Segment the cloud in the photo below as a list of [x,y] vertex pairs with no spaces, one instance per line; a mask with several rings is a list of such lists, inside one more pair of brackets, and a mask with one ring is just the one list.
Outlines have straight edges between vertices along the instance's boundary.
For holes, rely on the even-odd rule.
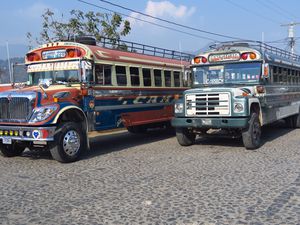
[[149,2],[148,0],[147,6],[145,10],[146,14],[148,14],[156,17],[163,16],[161,17],[166,16],[172,17],[175,19],[188,17],[192,15],[195,12],[196,8],[194,7],[189,8],[186,6],[182,5],[176,6],[170,2],[168,1],[155,2],[150,0]]
[[[190,8],[184,5],[179,5],[177,6],[172,3],[169,1],[164,1],[156,2],[149,0],[144,11],[144,13],[155,17],[168,18],[172,18],[172,19],[177,21],[179,20],[183,20],[191,16],[195,13],[196,9],[196,7],[190,7]],[[139,20],[144,20],[152,22],[155,22],[155,19],[143,16],[137,13],[134,12],[130,14],[130,18],[126,19],[130,21],[132,27],[134,24],[138,24],[141,26],[145,23]]]

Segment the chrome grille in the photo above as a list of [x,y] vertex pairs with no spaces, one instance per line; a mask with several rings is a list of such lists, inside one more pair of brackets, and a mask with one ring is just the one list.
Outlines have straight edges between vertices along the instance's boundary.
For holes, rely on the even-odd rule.
[[15,96],[14,95],[14,94],[9,93],[7,94],[1,93],[0,100],[0,121],[3,122],[24,122],[28,121],[33,109],[33,107],[34,99],[32,95],[28,96],[25,95],[23,96],[19,94]]
[[205,116],[203,117],[212,116],[229,116],[230,114],[230,93],[225,92],[227,93],[210,93],[192,94],[188,94],[185,96],[186,106],[186,116]]

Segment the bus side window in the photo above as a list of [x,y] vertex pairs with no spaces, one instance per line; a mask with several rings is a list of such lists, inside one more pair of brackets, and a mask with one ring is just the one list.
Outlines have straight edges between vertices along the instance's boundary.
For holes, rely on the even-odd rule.
[[139,68],[135,67],[130,67],[130,71],[131,85],[134,86],[138,86],[140,85],[139,74]]
[[161,70],[154,69],[154,74],[155,86],[160,87],[162,86],[162,79]]
[[112,71],[111,67],[113,66],[109,65],[96,64],[95,67],[95,72],[96,82],[97,84],[106,85],[111,85],[111,75]]
[[108,65],[105,65],[104,68],[104,85],[112,85],[112,66]]
[[167,87],[171,87],[171,71],[164,70],[166,71],[164,71],[165,79],[165,86]]
[[143,80],[144,86],[151,86],[151,70],[149,69],[143,68],[142,70],[143,76]]
[[116,66],[116,75],[117,85],[124,86],[128,85],[127,84],[126,71],[126,67],[124,66]]
[[174,76],[174,86],[176,87],[180,87],[180,72],[176,71],[173,72]]

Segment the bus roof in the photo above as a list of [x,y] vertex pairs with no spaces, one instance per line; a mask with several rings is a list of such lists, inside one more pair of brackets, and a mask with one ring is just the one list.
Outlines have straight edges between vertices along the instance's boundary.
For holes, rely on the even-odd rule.
[[[26,64],[33,63],[28,56],[37,55],[37,61],[33,60],[34,63],[51,61],[64,60],[73,60],[77,58],[83,58],[96,61],[109,61],[139,64],[177,66],[183,65],[185,66],[189,65],[193,55],[176,51],[130,42],[123,41],[116,43],[109,42],[108,39],[103,38],[99,45],[84,44],[82,43],[71,41],[61,41],[45,44],[37,48],[30,51],[26,56]],[[80,51],[80,57],[67,57],[68,53],[65,52],[70,50]]]
[[[209,50],[205,52],[201,53],[195,57],[207,57],[208,61],[210,56],[219,54],[219,55],[223,54],[222,57],[227,60],[225,53],[232,54],[228,57],[232,57],[228,61],[232,61],[237,60],[236,62],[240,60],[242,53],[254,53],[258,56],[253,60],[263,60],[267,62],[284,63],[282,64],[295,65],[300,66],[300,55],[294,54],[288,51],[266,44],[262,42],[258,41],[238,40],[239,41],[222,42],[211,45]],[[233,53],[240,53],[240,56],[234,56]],[[214,63],[217,61],[211,61]],[[193,63],[195,63],[194,61],[193,59]]]

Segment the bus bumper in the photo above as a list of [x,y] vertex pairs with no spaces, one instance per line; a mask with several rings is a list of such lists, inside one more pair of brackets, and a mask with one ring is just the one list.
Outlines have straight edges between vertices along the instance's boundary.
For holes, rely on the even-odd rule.
[[38,141],[42,141],[46,142],[50,141],[54,141],[54,136],[56,127],[25,127],[5,126],[0,126],[0,142],[4,144],[11,144],[13,140],[14,141],[34,141],[32,142]]
[[228,118],[181,118],[177,117],[179,118],[173,118],[171,122],[171,123],[173,127],[202,128],[211,128],[215,129],[224,128],[246,128],[248,125],[249,117]]

